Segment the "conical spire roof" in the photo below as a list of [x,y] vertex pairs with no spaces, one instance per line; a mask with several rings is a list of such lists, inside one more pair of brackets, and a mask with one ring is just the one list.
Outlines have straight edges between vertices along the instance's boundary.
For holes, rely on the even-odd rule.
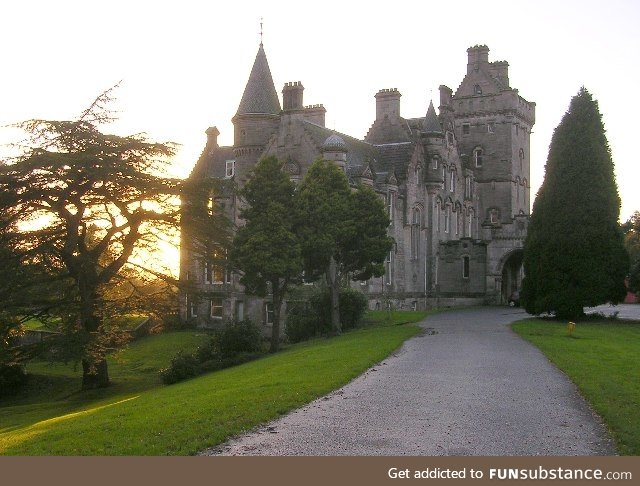
[[261,43],[246,86],[236,114],[278,114],[281,110],[279,100],[271,74],[264,49]]
[[442,129],[434,108],[433,102],[431,101],[425,118],[424,127],[425,132],[430,133],[442,133]]

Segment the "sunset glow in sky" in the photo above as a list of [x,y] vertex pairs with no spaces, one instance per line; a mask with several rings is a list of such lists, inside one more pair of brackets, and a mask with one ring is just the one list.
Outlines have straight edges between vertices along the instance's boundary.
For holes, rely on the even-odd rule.
[[[231,118],[235,113],[260,42],[260,18],[264,17],[264,46],[278,92],[287,81],[303,81],[305,104],[323,103],[327,111],[327,126],[361,139],[375,118],[375,93],[382,88],[398,88],[402,94],[401,115],[410,118],[424,115],[432,98],[438,105],[438,86],[443,83],[455,90],[466,72],[467,47],[485,43],[490,49],[490,61],[508,60],[511,85],[527,100],[537,102],[537,117],[532,136],[532,197],[542,183],[550,136],[582,84],[598,99],[614,159],[622,205],[621,218],[624,222],[640,205],[640,165],[637,160],[635,113],[639,111],[640,64],[636,58],[640,45],[640,2],[619,0],[599,1],[467,1],[445,2],[416,1],[354,2],[246,1],[232,2],[114,0],[107,2],[25,0],[4,3],[0,39],[3,50],[4,71],[0,83],[0,125],[32,118],[67,119],[78,115],[101,91],[122,80],[114,107],[120,112],[119,120],[107,129],[120,134],[145,132],[154,140],[179,142],[182,146],[172,167],[175,174],[187,176],[205,144],[205,128],[215,125],[220,131],[220,144],[232,144]],[[0,143],[15,140],[15,132],[0,130]]]

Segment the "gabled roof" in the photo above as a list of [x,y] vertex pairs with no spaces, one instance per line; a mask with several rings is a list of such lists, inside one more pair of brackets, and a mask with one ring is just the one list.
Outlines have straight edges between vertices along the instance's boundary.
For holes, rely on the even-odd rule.
[[272,77],[264,49],[261,43],[237,112],[238,115],[245,114],[279,114],[281,110],[279,100]]

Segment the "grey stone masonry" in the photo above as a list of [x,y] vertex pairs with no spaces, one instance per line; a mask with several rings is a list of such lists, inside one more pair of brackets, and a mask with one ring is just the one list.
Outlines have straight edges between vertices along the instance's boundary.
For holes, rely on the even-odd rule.
[[[456,91],[440,85],[438,114],[431,100],[425,100],[422,117],[408,118],[401,113],[401,93],[395,88],[382,89],[375,94],[376,117],[363,140],[324,127],[326,110],[322,104],[304,105],[302,81],[287,82],[282,90],[282,109],[272,80],[264,48],[260,45],[247,85],[234,118],[234,146],[220,147],[217,142],[219,131],[214,127],[207,130],[207,144],[190,177],[212,177],[232,180],[237,188],[244,184],[253,166],[263,157],[273,155],[282,160],[292,180],[299,183],[313,161],[321,157],[335,162],[344,170],[351,184],[369,184],[386,204],[390,220],[389,233],[396,242],[385,263],[386,275],[364,282],[353,282],[353,287],[367,293],[371,307],[425,308],[474,303],[505,303],[522,282],[522,248],[528,223],[530,200],[530,134],[535,121],[535,103],[526,101],[510,84],[507,61],[490,62],[488,46],[472,46],[467,51],[467,71]],[[269,328],[271,311],[269,298],[260,299],[245,294],[236,274],[222,276],[206,258],[193,256],[183,244],[180,279],[190,280],[195,292],[182,296],[181,317],[204,326],[215,326],[230,318],[250,316]],[[225,193],[216,198],[235,224],[243,224],[238,215],[242,203],[234,193]]]

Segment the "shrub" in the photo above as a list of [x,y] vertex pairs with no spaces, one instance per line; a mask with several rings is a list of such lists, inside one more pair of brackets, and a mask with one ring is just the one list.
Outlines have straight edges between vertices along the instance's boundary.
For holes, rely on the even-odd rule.
[[201,373],[201,369],[200,364],[194,354],[179,351],[172,360],[168,368],[161,370],[160,374],[162,379],[165,384],[173,384],[196,376]]
[[339,297],[340,317],[343,329],[351,329],[356,327],[361,323],[367,309],[368,301],[366,296],[362,292],[349,288],[341,290]]
[[225,327],[218,336],[219,352],[223,359],[235,356],[241,353],[254,353],[262,351],[262,336],[260,327],[258,326],[249,319],[245,319],[242,321],[234,321]]
[[296,302],[288,308],[285,331],[286,336],[291,343],[295,343],[307,340],[319,334],[320,324],[320,320],[318,314],[312,310],[311,305],[307,302]]
[[[325,334],[330,331],[331,313],[331,302],[329,289],[323,289],[311,295],[308,305],[301,303],[295,303],[288,312],[285,332],[289,340],[294,343],[309,339],[317,335]],[[367,299],[365,295],[358,291],[350,288],[340,289],[339,299],[340,317],[343,330],[353,329],[361,323],[367,308]]]
[[0,365],[0,397],[11,395],[17,392],[27,381],[27,374],[26,374],[23,366],[18,364],[12,364],[8,365]]
[[197,348],[194,353],[186,353],[181,351],[173,358],[169,367],[160,372],[161,378],[165,384],[171,384],[194,377],[206,372],[213,371],[233,366],[255,359],[262,350],[262,338],[260,328],[249,319],[232,322],[222,330],[216,333],[206,342]]

